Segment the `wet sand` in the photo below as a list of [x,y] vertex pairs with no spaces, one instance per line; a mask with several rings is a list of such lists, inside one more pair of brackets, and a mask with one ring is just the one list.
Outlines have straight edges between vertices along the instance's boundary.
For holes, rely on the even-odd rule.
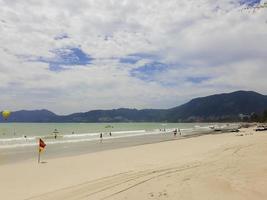
[[[181,136],[177,135],[175,138],[172,132],[166,133],[156,134],[119,138],[114,138],[104,134],[104,138],[101,144],[100,141],[101,140],[72,143],[54,144],[48,144],[46,148],[45,152],[42,156],[43,160],[62,157],[78,155],[97,152],[102,151],[122,148],[141,145],[161,142],[179,139],[183,139],[191,137],[196,137],[202,134],[187,135]],[[38,155],[38,145],[34,146],[30,146],[14,148],[0,149],[0,165],[13,163],[15,162],[19,162],[27,160],[36,160]]]

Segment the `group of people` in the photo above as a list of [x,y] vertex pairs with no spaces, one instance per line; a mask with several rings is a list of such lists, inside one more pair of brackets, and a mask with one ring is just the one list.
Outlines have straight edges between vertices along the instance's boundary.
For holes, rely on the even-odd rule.
[[[58,132],[59,133],[57,129],[56,128],[53,132],[55,140],[56,139],[57,139],[58,134],[57,136]],[[101,144],[103,140],[103,133],[100,133],[100,137],[99,135],[100,139]],[[113,133],[109,132],[109,136],[112,136],[112,134]],[[71,133],[74,134],[74,131]],[[27,137],[25,136],[24,136],[25,138]]]
[[179,131],[179,135],[181,136],[181,132],[179,128],[178,131],[176,128],[173,132],[174,136],[176,136]]
[[[100,133],[100,143],[102,143],[103,139],[103,133]],[[109,136],[112,136],[112,134],[113,133],[109,132]]]
[[[172,131],[175,137],[179,132],[179,136],[183,135],[181,134],[181,130],[179,129],[175,129]],[[164,129],[158,129],[161,131],[166,132],[166,131],[165,127]]]

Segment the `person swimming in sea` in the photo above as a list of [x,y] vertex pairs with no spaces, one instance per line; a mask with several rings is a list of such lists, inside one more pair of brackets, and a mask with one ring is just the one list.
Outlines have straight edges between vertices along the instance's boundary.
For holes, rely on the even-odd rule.
[[54,134],[54,138],[57,139],[57,134],[60,132],[56,129],[55,128],[53,132]]

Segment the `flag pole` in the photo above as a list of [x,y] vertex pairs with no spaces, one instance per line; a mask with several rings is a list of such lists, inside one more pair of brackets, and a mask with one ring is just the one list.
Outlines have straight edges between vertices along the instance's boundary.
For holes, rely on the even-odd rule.
[[40,156],[42,149],[43,151],[46,145],[42,139],[40,137],[39,139],[39,148],[38,159],[38,163],[40,163]]
[[38,165],[40,162],[40,152],[41,154],[40,147],[40,139],[42,138],[39,138],[38,151]]
[[40,149],[38,149],[38,165],[40,162]]

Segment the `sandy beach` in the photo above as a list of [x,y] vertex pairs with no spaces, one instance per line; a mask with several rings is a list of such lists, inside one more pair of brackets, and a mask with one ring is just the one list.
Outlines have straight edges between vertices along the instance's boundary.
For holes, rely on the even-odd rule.
[[163,142],[102,151],[80,155],[54,158],[46,157],[40,165],[36,161],[31,159],[20,162],[0,165],[0,183],[1,199],[10,200],[21,200],[26,199],[37,200],[50,200],[107,199],[181,199],[185,200],[198,199],[209,200],[230,199],[236,200],[253,199],[267,199],[267,132],[255,132],[253,128],[243,129],[238,135],[243,134],[237,137],[237,133],[224,133]]

